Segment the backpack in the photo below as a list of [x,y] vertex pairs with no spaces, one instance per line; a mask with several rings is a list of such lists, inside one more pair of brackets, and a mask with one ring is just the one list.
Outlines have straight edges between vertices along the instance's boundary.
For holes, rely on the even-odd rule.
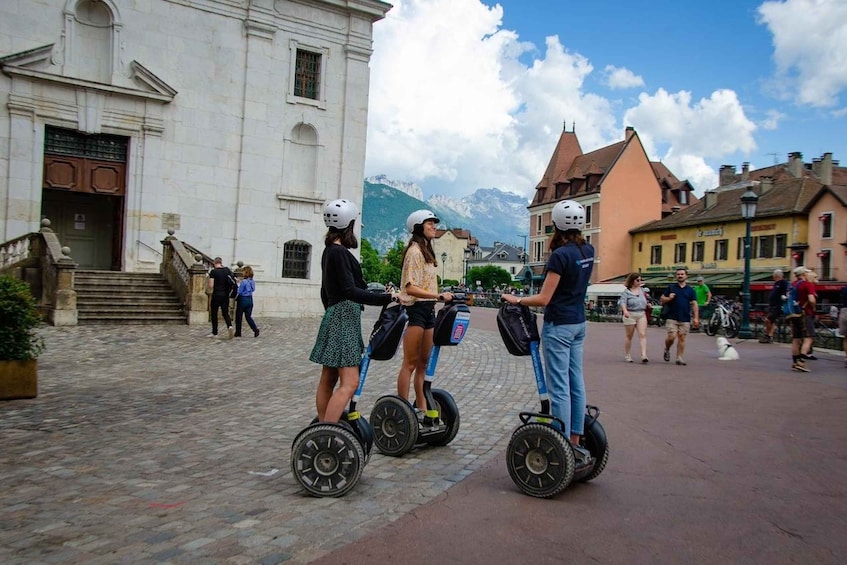
[[521,356],[530,355],[530,343],[540,341],[536,318],[536,314],[526,306],[506,303],[500,307],[496,318],[501,337],[510,355]]
[[238,283],[234,275],[230,271],[227,275],[227,279],[229,286],[228,295],[230,299],[235,299],[238,294]]
[[783,314],[786,319],[799,317],[803,315],[803,308],[798,301],[798,292],[797,290],[798,284],[795,284],[790,287],[787,295],[787,299],[783,304]]
[[369,356],[373,360],[390,360],[395,354],[404,332],[409,317],[403,305],[391,307],[385,304],[372,330],[369,341],[371,350]]

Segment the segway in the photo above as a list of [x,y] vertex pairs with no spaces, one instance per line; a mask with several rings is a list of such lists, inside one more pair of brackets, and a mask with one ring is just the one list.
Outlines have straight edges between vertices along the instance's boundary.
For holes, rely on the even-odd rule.
[[318,422],[316,418],[293,439],[290,465],[293,476],[305,491],[316,497],[341,497],[355,487],[370,456],[373,444],[373,430],[367,419],[357,411],[356,406],[363,390],[371,360],[387,360],[393,357],[399,345],[408,317],[403,306],[383,307],[373,329],[367,347],[360,364],[360,378],[348,410],[344,412],[339,423]]
[[441,347],[458,345],[466,334],[470,319],[470,311],[465,302],[465,294],[453,294],[453,300],[439,311],[434,328],[433,345],[426,368],[424,388],[427,409],[419,421],[413,404],[398,395],[386,395],[377,400],[371,413],[375,444],[380,452],[385,455],[399,457],[409,452],[417,445],[444,446],[450,443],[457,435],[460,425],[460,414],[454,399],[450,393],[442,389],[431,388]]
[[565,425],[560,419],[552,415],[539,349],[540,338],[535,314],[525,306],[505,303],[501,307],[497,316],[498,329],[510,354],[518,356],[531,355],[541,407],[541,412],[522,412],[518,415],[522,423],[513,433],[507,448],[507,467],[513,482],[527,495],[542,498],[549,498],[563,491],[573,482],[587,482],[600,475],[608,462],[609,448],[605,432],[598,419],[600,412],[596,406],[587,406],[582,447],[590,453],[590,457],[577,459],[573,445],[563,431]]

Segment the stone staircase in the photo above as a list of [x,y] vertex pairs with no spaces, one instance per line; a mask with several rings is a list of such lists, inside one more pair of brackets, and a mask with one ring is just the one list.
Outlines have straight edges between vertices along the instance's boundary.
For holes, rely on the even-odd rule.
[[130,273],[110,271],[81,270],[76,269],[74,288],[77,293],[78,325],[107,324],[186,324],[187,320],[178,297],[162,275],[157,273]]

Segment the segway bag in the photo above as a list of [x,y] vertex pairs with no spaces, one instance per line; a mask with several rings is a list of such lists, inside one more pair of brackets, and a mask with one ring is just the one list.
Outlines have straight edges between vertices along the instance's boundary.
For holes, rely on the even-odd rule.
[[500,308],[496,318],[501,337],[509,353],[516,356],[523,356],[530,355],[530,343],[540,341],[536,318],[536,314],[523,305],[504,303]]
[[408,318],[408,314],[402,305],[391,307],[386,306],[382,310],[371,333],[369,342],[371,347],[370,358],[374,360],[390,360],[395,354],[403,335]]
[[458,303],[454,302],[446,305],[441,309],[437,315],[434,328],[433,343],[439,346],[454,346],[459,344],[463,338],[469,325],[470,317],[470,309],[463,303]]

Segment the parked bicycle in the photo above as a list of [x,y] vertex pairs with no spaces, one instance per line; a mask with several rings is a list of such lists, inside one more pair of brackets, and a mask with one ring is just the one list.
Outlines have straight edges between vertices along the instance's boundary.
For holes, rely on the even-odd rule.
[[735,303],[725,300],[713,299],[714,307],[714,311],[711,317],[705,325],[704,330],[707,335],[712,336],[716,335],[722,330],[727,338],[731,339],[737,337],[740,324],[740,318]]

